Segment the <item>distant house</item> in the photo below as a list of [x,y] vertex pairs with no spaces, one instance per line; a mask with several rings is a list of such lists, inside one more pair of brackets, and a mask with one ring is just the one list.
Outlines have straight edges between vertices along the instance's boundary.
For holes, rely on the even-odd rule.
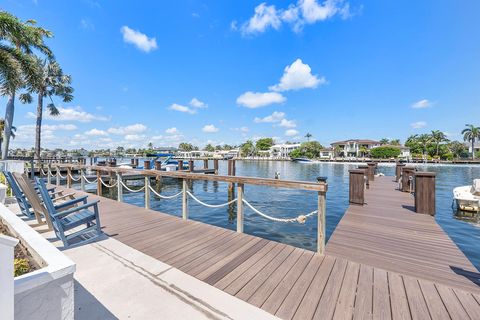
[[320,158],[323,159],[334,159],[335,155],[335,150],[332,148],[325,148],[320,150]]
[[[476,141],[474,144],[474,151],[475,153],[480,152],[480,141]],[[469,152],[471,155],[472,151],[471,142],[470,144],[469,142]]]
[[366,139],[350,139],[352,140],[339,141],[331,143],[332,148],[335,150],[335,155],[342,157],[364,157],[366,153],[370,150],[381,145],[379,141],[372,140]]
[[294,150],[298,149],[300,146],[299,142],[295,144],[276,144],[271,147],[270,148],[270,158],[288,158],[290,153]]

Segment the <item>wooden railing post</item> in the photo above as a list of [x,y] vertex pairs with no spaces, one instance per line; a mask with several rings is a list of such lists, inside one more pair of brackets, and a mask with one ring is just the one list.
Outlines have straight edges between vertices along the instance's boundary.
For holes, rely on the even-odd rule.
[[418,213],[433,215],[435,215],[435,187],[436,173],[432,172],[415,172],[415,211]]
[[364,191],[365,179],[364,177],[365,173],[363,169],[354,169],[349,171],[349,202],[353,204],[364,205]]
[[146,209],[150,209],[150,178],[149,176],[145,176],[145,183],[144,181],[145,189],[144,188],[145,195],[145,207]]
[[58,166],[56,166],[56,185],[59,186],[60,186],[60,170]]
[[[326,237],[326,192],[318,192],[317,215],[317,253],[324,254],[325,249]],[[327,177],[318,177],[317,180],[320,183],[326,185]]]
[[47,169],[48,170],[47,175],[47,180],[48,184],[51,184],[52,180],[51,164],[48,164]]
[[14,320],[14,249],[20,240],[11,237],[0,235],[0,260],[1,264],[0,273],[0,314],[2,315],[2,319],[9,320]]
[[243,233],[244,227],[243,203],[244,189],[244,184],[240,182],[237,186],[237,232],[242,233]]
[[122,202],[123,200],[123,190],[122,181],[122,177],[121,173],[117,172],[116,171],[117,187],[117,200],[118,202]]
[[80,178],[81,190],[84,191],[85,191],[85,177],[84,179],[85,173],[85,171],[82,167],[80,170]]
[[188,218],[188,196],[187,192],[188,188],[187,181],[188,180],[184,179],[182,181],[183,190],[182,188],[182,216],[183,220],[187,220]]
[[371,162],[367,164],[368,166],[368,177],[369,181],[374,181],[375,175],[375,171],[377,166],[376,163]]
[[402,168],[405,167],[405,164],[397,162],[396,167],[395,181],[398,182],[400,179],[402,171]]
[[402,168],[402,175],[401,173],[402,179],[402,189],[401,191],[405,192],[409,192],[413,191],[413,185],[412,187],[415,168],[406,166]]
[[96,175],[97,173],[97,194],[98,196],[102,196],[102,184],[101,179],[102,179],[100,170],[97,170]]
[[71,174],[71,168],[69,167],[67,167],[67,188],[71,188],[72,183]]

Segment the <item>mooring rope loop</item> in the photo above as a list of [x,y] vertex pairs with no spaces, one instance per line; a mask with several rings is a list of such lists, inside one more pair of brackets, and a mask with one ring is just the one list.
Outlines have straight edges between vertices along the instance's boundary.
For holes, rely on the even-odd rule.
[[43,169],[44,168],[40,168],[41,173],[43,176],[47,176],[49,170],[47,170],[47,174]]
[[86,182],[89,184],[97,183],[98,182],[98,178],[93,181],[88,180],[86,176],[82,173],[82,176],[81,176],[85,181]]
[[154,194],[160,198],[165,199],[171,199],[175,198],[179,196],[184,192],[182,191],[181,191],[178,193],[170,196],[166,196],[162,195],[157,192],[150,186],[148,187],[150,191],[154,193]]
[[106,184],[103,180],[103,179],[100,178],[100,181],[104,186],[108,188],[112,188],[116,186],[117,186],[118,182],[117,180],[114,184],[110,185]]
[[145,185],[138,189],[132,189],[127,186],[123,181],[119,180],[122,186],[127,190],[134,193],[142,191],[145,189]]
[[237,201],[237,198],[234,199],[225,203],[221,204],[214,205],[210,204],[208,204],[200,200],[196,197],[189,191],[187,191],[187,194],[193,199],[200,204],[207,207],[214,208],[218,208],[226,206],[231,204]]
[[298,215],[297,217],[293,218],[278,218],[270,216],[264,213],[263,213],[254,207],[245,199],[243,199],[243,202],[252,210],[259,215],[263,217],[272,221],[278,222],[282,222],[287,223],[296,222],[300,224],[304,224],[306,221],[306,219],[318,213],[318,210],[315,210],[305,215]]

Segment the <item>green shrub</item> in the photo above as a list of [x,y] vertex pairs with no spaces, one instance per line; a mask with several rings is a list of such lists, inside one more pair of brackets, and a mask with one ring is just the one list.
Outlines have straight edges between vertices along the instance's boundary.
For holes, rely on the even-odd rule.
[[377,147],[370,150],[370,153],[371,157],[380,159],[381,158],[395,158],[399,156],[400,154],[400,148],[396,147],[388,146],[380,146],[382,147]]
[[14,276],[16,277],[24,274],[29,272],[30,268],[29,263],[27,259],[16,259],[18,258],[14,259]]

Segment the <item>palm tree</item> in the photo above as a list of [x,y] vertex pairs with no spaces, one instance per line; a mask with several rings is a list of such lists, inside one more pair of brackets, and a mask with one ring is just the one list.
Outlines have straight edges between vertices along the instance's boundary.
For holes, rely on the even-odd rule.
[[[3,141],[3,134],[5,125],[5,121],[4,119],[0,119],[0,148],[1,148]],[[16,127],[12,126],[10,136],[12,137],[10,138],[15,138]]]
[[52,37],[52,33],[42,28],[35,26],[36,22],[34,20],[22,21],[16,17],[4,11],[0,11],[0,95],[8,97],[5,114],[4,137],[4,141],[2,151],[2,158],[6,159],[8,155],[8,149],[13,125],[14,109],[14,103],[17,90],[24,86],[29,87],[35,80],[37,73],[37,66],[31,50],[35,49],[50,58],[54,57],[49,48],[44,43],[44,37]]
[[467,129],[466,127],[461,133],[463,134],[464,141],[467,141],[471,143],[472,159],[472,160],[475,159],[475,151],[474,146],[476,139],[480,139],[480,127],[475,127],[474,125],[470,124],[466,124]]
[[440,155],[439,154],[439,147],[442,142],[446,142],[449,141],[444,133],[439,130],[435,130],[431,131],[431,141],[435,144],[436,150],[436,156]]
[[399,146],[400,144],[400,139],[392,139],[391,141],[390,139],[390,144],[394,146]]
[[432,143],[431,142],[431,136],[428,134],[422,134],[416,137],[418,143],[422,148],[422,154],[424,158],[427,148],[428,144]]
[[383,138],[379,141],[381,145],[385,145],[389,144],[389,139],[385,138]]
[[309,142],[310,139],[313,135],[309,133],[308,133],[304,136],[307,138],[307,142]]
[[47,106],[50,115],[55,116],[59,115],[59,111],[53,101],[52,96],[57,96],[61,97],[63,102],[71,102],[73,99],[73,89],[70,85],[72,76],[63,74],[63,72],[60,66],[56,61],[50,60],[43,60],[37,57],[35,59],[38,66],[38,73],[34,82],[30,85],[28,93],[22,94],[20,96],[20,101],[31,104],[32,98],[31,94],[37,94],[36,134],[35,145],[35,157],[40,160],[41,144],[41,130],[43,114],[43,102],[44,98],[48,98],[50,102]]

